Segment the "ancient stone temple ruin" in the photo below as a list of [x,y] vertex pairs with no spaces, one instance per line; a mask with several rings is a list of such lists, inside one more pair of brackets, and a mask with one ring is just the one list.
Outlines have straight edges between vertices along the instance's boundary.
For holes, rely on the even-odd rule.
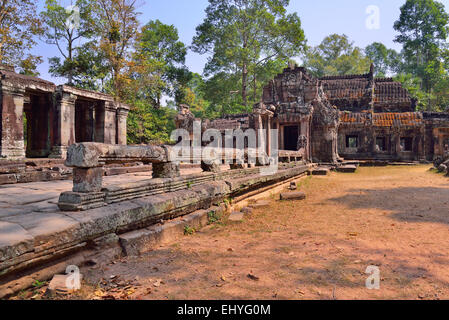
[[57,86],[50,82],[34,77],[22,75],[15,73],[13,68],[0,66],[0,90],[1,94],[0,107],[0,129],[1,133],[0,146],[0,158],[6,159],[39,158],[64,158],[68,147],[76,142],[100,142],[110,144],[126,144],[126,124],[129,107],[115,101],[112,96],[97,92],[79,89],[64,85]]
[[[368,74],[313,78],[303,67],[290,67],[270,81],[264,89],[261,103],[255,105],[252,113],[228,116],[211,121],[203,119],[203,128],[213,128],[221,130],[240,128],[266,129],[267,153],[270,153],[270,130],[278,128],[278,150],[298,152],[305,161],[324,163],[337,163],[342,160],[423,161],[431,161],[449,151],[449,113],[416,112],[416,100],[412,99],[408,91],[399,83],[390,78],[375,78],[373,65]],[[195,118],[186,105],[182,107],[176,121],[177,127],[191,129],[191,124]]]

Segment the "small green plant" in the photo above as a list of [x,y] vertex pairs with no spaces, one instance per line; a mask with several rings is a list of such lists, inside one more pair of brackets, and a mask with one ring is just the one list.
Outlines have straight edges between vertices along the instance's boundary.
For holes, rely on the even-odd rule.
[[184,228],[184,235],[193,235],[196,231],[196,230],[188,225],[187,224]]
[[209,225],[212,224],[217,223],[221,221],[222,217],[221,213],[220,213],[217,211],[211,211],[209,212],[208,213],[208,219]]
[[188,181],[187,184],[187,188],[190,189],[192,187],[193,183],[192,181]]
[[32,285],[34,288],[38,288],[42,287],[45,283],[46,282],[42,282],[36,279],[33,283]]

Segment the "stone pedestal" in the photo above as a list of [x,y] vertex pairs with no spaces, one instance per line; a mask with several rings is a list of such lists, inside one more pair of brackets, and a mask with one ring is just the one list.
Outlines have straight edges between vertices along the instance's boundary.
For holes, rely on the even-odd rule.
[[154,163],[152,164],[153,170],[152,177],[155,178],[175,178],[180,176],[180,167],[179,163],[169,162],[167,163]]
[[201,164],[201,169],[205,172],[212,172],[217,173],[221,171],[220,169],[220,165],[218,163],[214,162],[211,163],[202,161]]
[[95,168],[73,168],[73,192],[86,193],[91,193],[100,192],[102,188],[103,175],[104,171],[102,167]]

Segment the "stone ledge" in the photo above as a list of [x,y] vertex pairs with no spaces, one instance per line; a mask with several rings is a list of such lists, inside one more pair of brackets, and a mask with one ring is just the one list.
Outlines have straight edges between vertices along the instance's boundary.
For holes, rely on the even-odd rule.
[[156,246],[166,244],[175,240],[179,239],[184,235],[185,229],[187,226],[196,230],[207,225],[208,221],[208,210],[201,210],[185,216],[168,222],[161,225],[152,226],[146,229],[134,231],[129,233],[123,234],[120,237],[120,243],[126,255],[131,256],[136,256],[154,249]]

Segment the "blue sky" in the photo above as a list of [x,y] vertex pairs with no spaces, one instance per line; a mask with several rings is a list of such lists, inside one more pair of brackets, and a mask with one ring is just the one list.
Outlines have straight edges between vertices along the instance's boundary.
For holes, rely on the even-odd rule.
[[[406,0],[318,0],[314,1],[306,0],[291,0],[288,8],[288,12],[297,12],[301,20],[309,45],[318,45],[324,37],[332,33],[345,34],[359,47],[363,47],[375,41],[384,43],[388,47],[400,50],[400,46],[393,41],[396,34],[393,28],[394,22],[398,19],[400,12],[400,7]],[[191,43],[192,38],[195,34],[195,29],[203,20],[205,16],[204,11],[208,4],[207,0],[141,0],[139,10],[142,14],[139,19],[143,25],[151,20],[158,19],[167,24],[173,24],[178,28],[181,40],[188,45]],[[33,52],[44,57],[45,62],[38,68],[42,78],[62,84],[62,79],[55,79],[48,74],[48,58],[58,55],[56,47],[40,42]],[[366,26],[366,21],[368,17],[366,10],[369,5],[375,5],[380,9],[380,29],[369,30]],[[192,71],[201,73],[208,57],[189,52],[186,63]],[[449,13],[449,0],[440,0],[445,6]],[[60,0],[64,4],[70,5],[70,0]],[[39,0],[40,8],[46,0]]]

